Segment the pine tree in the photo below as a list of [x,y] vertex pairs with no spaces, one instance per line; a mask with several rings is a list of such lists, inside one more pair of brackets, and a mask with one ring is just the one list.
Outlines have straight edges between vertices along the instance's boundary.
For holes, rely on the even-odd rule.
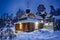
[[[44,19],[46,18],[44,17],[48,14],[45,12],[45,8],[43,4],[41,4],[37,7],[37,11],[39,12],[36,13]],[[44,14],[41,13],[44,12]]]
[[[12,29],[10,28],[13,27],[14,27],[13,20],[13,19],[12,15],[8,16],[10,15],[6,14],[3,16],[2,16],[4,27],[2,27],[2,29],[6,29],[1,32],[4,34],[0,35],[0,36],[2,39],[3,40],[7,39],[7,37],[11,38],[11,40],[14,38],[14,34]],[[13,38],[10,37],[11,35],[12,37]],[[7,34],[6,35],[6,33],[7,33]]]
[[16,14],[16,17],[15,17],[18,22],[22,14],[24,14],[24,11],[23,11],[20,9],[19,9]]

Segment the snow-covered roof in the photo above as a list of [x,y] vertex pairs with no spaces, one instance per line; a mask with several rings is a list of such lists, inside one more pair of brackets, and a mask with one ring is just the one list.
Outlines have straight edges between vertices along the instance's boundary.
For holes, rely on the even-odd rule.
[[[32,13],[31,14],[35,15],[35,18],[29,18],[28,15],[30,14],[25,14],[27,18],[28,19],[21,20],[15,23],[22,23],[31,22],[36,23],[34,22],[39,22],[38,18],[39,19],[44,19],[40,16]],[[51,15],[48,14],[45,19],[49,19],[47,18]]]
[[22,23],[31,22],[34,23],[39,21],[36,19],[31,19],[27,18],[29,19],[19,21],[16,23]]

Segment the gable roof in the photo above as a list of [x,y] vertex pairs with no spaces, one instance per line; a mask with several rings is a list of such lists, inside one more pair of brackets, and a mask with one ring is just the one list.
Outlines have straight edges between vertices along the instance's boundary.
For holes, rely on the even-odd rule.
[[32,13],[31,13],[27,15],[29,16],[27,17],[32,18],[36,18],[34,14]]
[[[39,20],[38,19],[44,19],[41,16],[34,14],[33,13],[23,14],[21,17],[26,17],[26,19],[21,20],[16,23],[19,23],[22,22],[23,24],[24,22],[39,22]],[[50,16],[50,14],[48,14],[45,19],[48,19],[49,16]],[[34,18],[34,17],[36,17]],[[31,16],[32,16],[32,17]],[[31,18],[30,18],[31,17]],[[56,17],[55,17],[56,18]]]

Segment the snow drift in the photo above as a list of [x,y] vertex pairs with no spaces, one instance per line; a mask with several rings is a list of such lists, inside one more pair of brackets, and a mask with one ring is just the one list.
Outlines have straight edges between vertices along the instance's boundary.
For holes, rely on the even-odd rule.
[[44,29],[40,29],[42,30],[36,30],[32,32],[26,33],[28,32],[23,32],[19,34],[17,34],[17,36],[15,40],[60,40],[60,31],[55,31]]

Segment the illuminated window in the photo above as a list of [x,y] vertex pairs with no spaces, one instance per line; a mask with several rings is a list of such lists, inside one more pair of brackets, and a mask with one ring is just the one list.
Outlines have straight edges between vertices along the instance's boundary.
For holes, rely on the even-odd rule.
[[35,29],[38,29],[38,22],[35,22]]
[[20,23],[20,29],[22,29],[22,23]]
[[39,22],[42,23],[45,21],[43,19],[39,19]]
[[27,16],[24,14],[22,14],[21,18],[25,18]]
[[35,15],[31,13],[27,16],[30,18],[35,18]]
[[45,21],[42,20],[39,22],[43,23]]

